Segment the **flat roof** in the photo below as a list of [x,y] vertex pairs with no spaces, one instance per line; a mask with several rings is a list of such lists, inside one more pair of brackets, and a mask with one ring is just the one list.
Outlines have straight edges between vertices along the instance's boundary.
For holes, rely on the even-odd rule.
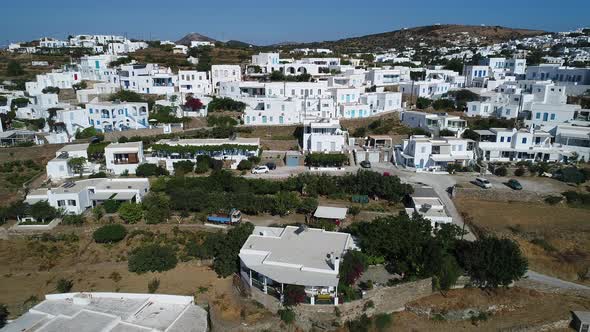
[[2,331],[11,332],[32,331],[46,332],[79,331],[101,332],[138,331],[203,332],[208,330],[207,312],[202,308],[193,304],[193,297],[155,294],[105,293],[68,293],[64,294],[53,294],[47,295],[45,300],[35,306],[28,312],[5,326]]
[[348,208],[336,207],[322,206],[318,206],[314,214],[314,217],[318,218],[331,219],[337,219],[342,220],[346,218]]
[[105,149],[122,148],[135,148],[139,149],[143,147],[143,143],[142,141],[138,141],[136,142],[114,143],[112,143],[105,147]]
[[346,250],[356,248],[349,233],[333,232],[313,228],[288,226],[284,228],[266,227],[256,227],[242,247],[239,256],[243,263],[249,268],[268,277],[277,282],[296,285],[317,286],[338,286],[338,275],[330,262],[329,255],[341,257]]
[[440,197],[438,195],[432,187],[426,186],[416,186],[415,188],[414,186],[414,191],[411,195],[411,197],[420,198],[432,198],[436,197],[436,198]]
[[90,144],[88,143],[83,143],[81,144],[72,144],[66,145],[59,149],[57,152],[62,152],[81,151],[86,151],[88,148]]

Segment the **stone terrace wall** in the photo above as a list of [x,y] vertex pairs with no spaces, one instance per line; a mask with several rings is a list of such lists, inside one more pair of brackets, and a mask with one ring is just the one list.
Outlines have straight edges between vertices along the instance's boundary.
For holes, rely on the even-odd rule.
[[467,198],[476,200],[497,201],[507,202],[511,201],[532,202],[542,202],[547,195],[542,195],[535,192],[506,190],[498,190],[490,189],[484,190],[472,188],[460,188],[456,187],[455,194],[455,198]]

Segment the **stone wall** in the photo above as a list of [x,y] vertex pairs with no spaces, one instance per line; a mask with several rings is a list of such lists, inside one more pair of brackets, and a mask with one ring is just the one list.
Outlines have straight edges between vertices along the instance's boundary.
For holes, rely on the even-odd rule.
[[[128,138],[134,136],[154,136],[164,134],[164,128],[148,128],[146,129],[142,129],[122,131],[117,131],[109,132],[105,133],[105,141],[117,141],[120,137],[124,136]],[[184,130],[180,127],[176,127],[172,126],[172,133],[182,132]]]
[[531,202],[543,202],[546,195],[542,195],[535,192],[507,190],[498,190],[490,189],[484,190],[477,188],[462,188],[456,187],[455,192],[455,198],[465,198],[477,200],[497,201],[506,202],[512,201]]

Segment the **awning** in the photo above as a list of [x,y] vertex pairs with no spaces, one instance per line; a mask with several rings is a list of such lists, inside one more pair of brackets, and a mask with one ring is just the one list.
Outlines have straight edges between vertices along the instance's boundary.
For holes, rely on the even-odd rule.
[[431,159],[436,162],[451,162],[456,161],[454,160],[456,159],[449,155],[431,155]]
[[115,197],[112,199],[122,201],[127,201],[132,200],[135,196],[137,194],[130,192],[120,192],[122,193],[117,193]]
[[347,210],[347,208],[336,207],[318,206],[314,214],[314,217],[318,218],[329,219],[335,219],[342,220],[346,218]]
[[98,193],[94,193],[93,197],[91,198],[94,200],[101,201],[108,200],[108,199],[115,194],[108,192],[100,192]]

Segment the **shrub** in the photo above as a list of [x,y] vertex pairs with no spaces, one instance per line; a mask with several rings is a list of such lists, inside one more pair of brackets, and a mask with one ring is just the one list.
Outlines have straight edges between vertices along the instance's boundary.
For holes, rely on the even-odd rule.
[[455,107],[455,105],[453,101],[448,99],[437,99],[439,100],[435,100],[432,104],[432,106],[435,110],[450,109],[454,109]]
[[81,215],[65,215],[62,219],[61,224],[68,225],[72,225],[79,226],[85,223],[85,217]]
[[313,167],[340,167],[344,165],[348,160],[348,156],[344,154],[332,154],[316,153],[313,153],[306,155],[305,160],[306,165]]
[[501,166],[494,169],[494,175],[503,177],[507,175],[507,171],[506,167]]
[[362,332],[368,332],[371,325],[371,321],[369,317],[365,314],[362,315],[362,316],[357,319],[353,321],[348,321],[346,324],[349,330],[349,331]]
[[557,249],[553,246],[546,240],[541,238],[536,238],[530,241],[531,243],[541,247],[542,248],[546,251],[549,252],[557,252]]
[[168,175],[168,171],[164,168],[155,164],[146,163],[139,165],[136,169],[136,175],[141,177],[160,176],[164,175]]
[[5,304],[0,304],[0,328],[2,328],[6,325],[7,321],[7,318],[9,315],[10,314]]
[[292,324],[295,320],[295,313],[292,309],[286,308],[288,309],[281,309],[277,312],[281,320],[287,324]]
[[432,100],[422,97],[418,97],[416,101],[416,107],[419,109],[425,109],[429,107],[432,103]]
[[147,224],[155,224],[160,223],[168,219],[170,215],[170,199],[165,194],[157,192],[151,192],[143,199],[142,205],[144,210],[144,217]]
[[30,215],[36,220],[41,222],[53,220],[57,215],[57,210],[51,206],[49,204],[47,201],[40,201],[30,206],[29,211]]
[[192,172],[195,166],[195,163],[189,160],[183,160],[185,161],[181,161],[173,163],[174,171],[176,175],[181,175],[185,174],[190,173]]
[[296,285],[291,285],[289,284],[284,287],[284,306],[294,306],[305,301],[306,297],[305,288],[304,286]]
[[242,102],[234,100],[230,98],[226,97],[221,98],[213,97],[213,99],[209,102],[207,106],[207,110],[211,112],[220,111],[227,111],[242,112],[246,109],[246,104]]
[[563,197],[561,196],[549,196],[545,198],[545,202],[548,204],[553,205],[555,205],[563,201]]
[[88,176],[88,178],[106,178],[107,176],[105,172],[101,171],[100,172],[94,173]]
[[252,162],[249,160],[241,160],[237,167],[238,170],[250,170],[253,166]]
[[454,137],[455,135],[455,133],[454,132],[450,130],[445,128],[445,129],[440,130],[439,135],[441,137]]
[[514,172],[514,175],[519,177],[524,175],[526,171],[525,170],[523,167],[521,167],[517,168]]
[[110,199],[109,199],[105,201],[104,201],[102,205],[106,213],[116,213],[118,210],[122,202]]
[[58,280],[56,286],[56,291],[59,293],[69,293],[73,286],[73,281],[62,278]]
[[157,278],[153,278],[148,284],[148,292],[153,294],[154,293],[156,292],[159,287],[160,283],[160,280]]
[[96,243],[115,243],[120,241],[124,239],[127,234],[127,230],[123,225],[117,224],[111,224],[100,227],[93,233],[93,237]]
[[132,224],[139,222],[142,218],[143,213],[141,205],[135,203],[129,202],[125,202],[119,207],[118,212],[119,216],[127,223]]
[[348,208],[348,213],[353,216],[357,216],[361,211],[360,207],[353,205]]
[[129,255],[128,260],[128,268],[130,272],[134,272],[139,274],[147,272],[163,272],[172,269],[176,266],[178,261],[174,249],[168,246],[163,246],[155,244],[149,244],[133,250]]
[[105,212],[103,206],[99,206],[101,205],[94,207],[91,212],[95,220],[98,221],[103,217]]
[[381,313],[374,316],[375,328],[376,326],[377,331],[384,331],[388,329],[391,326],[392,322],[392,314]]

